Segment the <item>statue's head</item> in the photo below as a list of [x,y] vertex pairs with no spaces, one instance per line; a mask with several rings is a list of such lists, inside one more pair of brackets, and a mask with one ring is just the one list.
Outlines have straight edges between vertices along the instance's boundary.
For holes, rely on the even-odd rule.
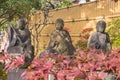
[[62,30],[64,26],[64,22],[63,19],[59,18],[55,21],[55,26],[57,30]]
[[98,21],[96,25],[96,28],[97,32],[105,32],[106,26],[106,22],[102,20],[100,21]]
[[26,28],[25,27],[26,23],[24,19],[19,19],[17,23],[18,24],[18,28],[22,30]]

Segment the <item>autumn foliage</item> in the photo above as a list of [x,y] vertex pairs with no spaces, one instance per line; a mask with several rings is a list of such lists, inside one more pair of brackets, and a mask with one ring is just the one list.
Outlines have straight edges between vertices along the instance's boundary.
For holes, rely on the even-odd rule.
[[30,66],[26,70],[22,75],[25,78],[27,78],[27,80],[37,80],[41,79],[48,80],[47,78],[48,74],[52,74],[55,75],[56,79],[59,80],[81,80],[79,79],[88,80],[104,80],[109,77],[112,76],[117,80],[120,76],[120,50],[118,49],[112,51],[111,54],[106,54],[102,52],[96,52],[98,51],[91,49],[93,50],[80,51],[76,51],[74,55],[72,56],[73,57],[65,56],[62,54],[57,55],[53,54],[43,54],[41,58],[35,58]]
[[[62,54],[55,54],[49,53],[51,54],[46,53],[42,54],[40,58],[34,58],[34,59],[31,64],[24,72],[21,76],[24,78],[26,78],[28,80],[48,80],[48,76],[49,74],[53,74],[56,78],[58,80],[82,80],[80,79],[87,80],[104,80],[112,76],[113,77],[119,80],[120,74],[120,49],[111,50],[113,51],[109,54],[106,54],[102,52],[99,52],[93,49],[88,49],[90,50],[80,51],[76,51],[73,56],[66,56]],[[9,71],[7,70],[18,68],[24,64],[24,58],[23,56],[19,56],[14,58],[10,58],[10,56],[7,58],[12,60],[6,64],[5,69],[5,70]],[[0,59],[4,59],[2,56]],[[5,59],[7,60],[6,56]]]

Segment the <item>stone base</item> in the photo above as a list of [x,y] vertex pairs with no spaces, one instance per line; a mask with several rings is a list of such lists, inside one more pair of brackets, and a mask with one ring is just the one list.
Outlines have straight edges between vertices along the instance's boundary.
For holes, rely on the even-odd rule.
[[48,80],[56,80],[55,75],[51,74],[48,74]]
[[21,75],[24,71],[26,69],[15,69],[13,70],[9,70],[7,76],[7,80],[26,80],[22,78]]

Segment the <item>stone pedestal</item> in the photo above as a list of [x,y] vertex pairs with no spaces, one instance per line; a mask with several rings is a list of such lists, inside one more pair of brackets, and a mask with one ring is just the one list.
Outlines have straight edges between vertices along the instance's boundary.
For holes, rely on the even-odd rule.
[[56,80],[55,75],[51,74],[48,74],[48,80]]
[[6,80],[26,80],[22,78],[21,75],[24,71],[26,69],[15,69],[13,70],[9,70],[7,76],[8,79]]

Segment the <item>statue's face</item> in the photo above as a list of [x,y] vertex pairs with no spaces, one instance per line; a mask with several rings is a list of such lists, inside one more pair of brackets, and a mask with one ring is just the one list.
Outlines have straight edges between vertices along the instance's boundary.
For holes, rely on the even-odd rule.
[[97,31],[100,32],[104,32],[106,28],[106,24],[105,21],[99,21],[96,26]]
[[63,28],[63,24],[59,23],[56,24],[56,29],[58,30],[62,30]]
[[18,28],[22,30],[25,28],[25,21],[23,20],[19,20],[18,23]]
[[57,30],[62,30],[64,26],[64,21],[61,19],[57,19],[55,25]]

